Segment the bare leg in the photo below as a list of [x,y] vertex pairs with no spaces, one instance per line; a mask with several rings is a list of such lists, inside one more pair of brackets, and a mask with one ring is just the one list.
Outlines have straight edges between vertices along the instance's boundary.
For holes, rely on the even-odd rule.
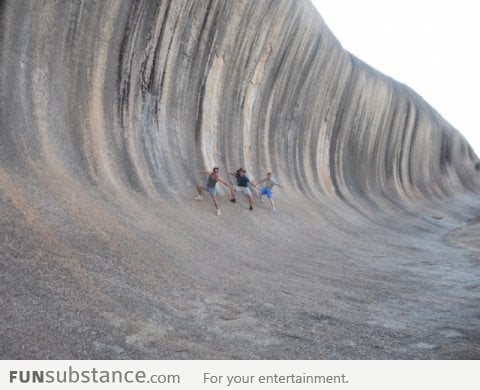
[[231,193],[231,197],[230,201],[235,202],[235,194],[236,190],[233,188],[232,187],[230,191]]
[[202,194],[204,189],[205,188],[200,185],[197,185],[196,188],[199,194],[199,195],[194,198],[195,200],[200,201],[203,199]]
[[269,198],[270,206],[271,204],[271,209],[274,210],[275,208],[273,198]]
[[215,196],[210,197],[212,198],[212,202],[213,202],[216,208],[216,215],[219,216],[220,214],[220,209]]

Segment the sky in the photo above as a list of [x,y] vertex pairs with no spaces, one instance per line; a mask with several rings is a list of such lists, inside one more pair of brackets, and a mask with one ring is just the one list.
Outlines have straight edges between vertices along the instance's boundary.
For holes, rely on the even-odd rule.
[[326,0],[311,0],[330,29],[345,49],[381,72],[407,85],[417,92],[453,126],[462,133],[480,158],[479,106],[480,80],[480,54],[479,45],[480,29],[478,3],[474,0]]

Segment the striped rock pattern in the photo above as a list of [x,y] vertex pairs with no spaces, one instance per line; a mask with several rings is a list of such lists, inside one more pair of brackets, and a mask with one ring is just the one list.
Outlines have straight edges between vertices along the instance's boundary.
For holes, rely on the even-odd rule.
[[[344,50],[308,0],[137,0],[39,1],[7,0],[0,3],[0,135],[1,299],[6,311],[2,318],[1,358],[480,358],[480,347],[477,311],[479,267],[471,252],[452,244],[444,238],[478,215],[480,203],[474,193],[480,188],[477,158],[464,138],[413,90],[376,71]],[[221,217],[216,218],[208,201],[192,202],[198,169],[216,166],[226,180],[226,170],[245,166],[251,178],[261,179],[270,169],[286,189],[274,191],[280,213],[270,214],[264,205],[249,213],[243,198],[229,205],[227,189],[220,189]]]

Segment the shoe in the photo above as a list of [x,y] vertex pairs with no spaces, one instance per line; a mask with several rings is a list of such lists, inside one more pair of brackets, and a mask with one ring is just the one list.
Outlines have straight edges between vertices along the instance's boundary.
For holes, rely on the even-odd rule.
[[220,213],[220,209],[217,209],[216,211],[216,215],[219,216],[220,216],[221,212]]
[[253,209],[253,207],[251,205],[249,209],[251,212]]
[[277,209],[273,208],[272,207],[271,212],[276,212],[276,210]]
[[194,198],[194,199],[198,201],[201,201],[203,199],[201,195],[199,195]]
[[236,199],[234,198],[233,198],[229,200],[233,203],[236,203]]

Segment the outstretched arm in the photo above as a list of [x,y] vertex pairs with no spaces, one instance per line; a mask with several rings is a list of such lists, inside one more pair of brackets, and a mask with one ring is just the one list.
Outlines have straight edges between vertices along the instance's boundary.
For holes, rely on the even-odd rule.
[[217,178],[217,181],[229,188],[231,188],[229,184],[224,181],[223,179],[219,178]]
[[204,169],[202,170],[198,170],[197,173],[202,174],[209,174],[210,172]]
[[282,189],[284,189],[284,187],[278,183],[275,179],[272,178],[272,182],[274,186],[277,186],[281,188]]

